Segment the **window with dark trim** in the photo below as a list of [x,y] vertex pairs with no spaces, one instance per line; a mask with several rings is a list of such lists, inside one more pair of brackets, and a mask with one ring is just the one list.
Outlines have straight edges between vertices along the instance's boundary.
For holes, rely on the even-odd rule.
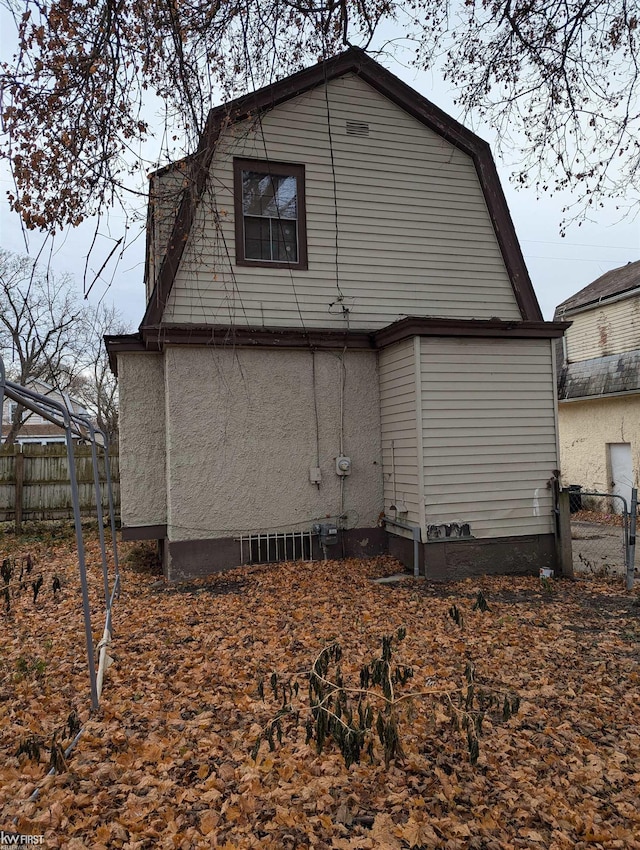
[[307,269],[305,190],[305,176],[304,165],[235,158],[234,163],[234,189],[236,252],[236,265],[280,268]]

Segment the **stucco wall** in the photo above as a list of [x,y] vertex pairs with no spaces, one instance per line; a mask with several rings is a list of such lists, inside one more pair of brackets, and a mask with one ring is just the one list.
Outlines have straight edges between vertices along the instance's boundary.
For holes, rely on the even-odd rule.
[[162,354],[126,353],[118,356],[120,419],[120,449],[121,513],[123,526],[130,527],[161,524],[166,522],[167,491],[165,465],[165,409],[164,386],[164,358]]
[[[341,383],[344,379],[344,453],[352,458],[353,473],[344,480],[344,509],[349,527],[374,527],[382,507],[379,401],[376,354],[372,352],[316,352],[306,351],[198,348],[191,346],[166,348],[168,510],[168,538],[172,541],[228,537],[247,531],[307,529],[314,519],[341,514],[341,479],[335,474],[335,459],[340,449]],[[319,488],[309,481],[309,468],[317,465],[317,441],[323,478]]]
[[608,443],[630,443],[635,486],[638,486],[638,471],[640,467],[640,395],[625,396],[587,401],[563,402],[559,403],[559,421],[560,455],[562,478],[564,484],[579,484],[588,489],[610,492],[610,471],[608,467]]

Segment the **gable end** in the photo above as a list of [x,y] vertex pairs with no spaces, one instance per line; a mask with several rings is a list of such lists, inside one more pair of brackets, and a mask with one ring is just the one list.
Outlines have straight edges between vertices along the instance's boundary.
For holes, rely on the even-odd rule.
[[290,99],[331,80],[349,73],[356,74],[382,95],[473,159],[494,231],[523,321],[542,321],[542,315],[529,277],[490,149],[487,143],[412,89],[357,48],[351,48],[342,54],[243,97],[215,108],[210,113],[196,153],[190,162],[190,176],[180,204],[171,235],[140,329],[159,326],[185,248],[221,132],[228,126],[257,113],[267,111]]

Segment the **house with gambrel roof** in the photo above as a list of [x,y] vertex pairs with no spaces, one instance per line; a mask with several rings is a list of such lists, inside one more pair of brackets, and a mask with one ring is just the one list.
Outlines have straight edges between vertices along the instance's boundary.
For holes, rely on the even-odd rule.
[[121,408],[120,443],[123,537],[160,539],[168,578],[178,579],[250,562],[319,555],[321,542],[333,557],[392,553],[437,579],[490,571],[528,571],[555,564],[553,477],[558,466],[553,343],[566,326],[542,319],[488,145],[356,48],[343,54],[212,110],[196,153],[151,176],[146,268],[147,308],[137,334],[106,338],[112,365],[119,375]]

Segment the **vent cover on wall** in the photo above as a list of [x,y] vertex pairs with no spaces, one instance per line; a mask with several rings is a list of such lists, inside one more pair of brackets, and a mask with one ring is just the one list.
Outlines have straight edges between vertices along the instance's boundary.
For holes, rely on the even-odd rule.
[[363,136],[368,136],[370,129],[369,124],[370,123],[350,120],[346,120],[346,133],[350,135]]

